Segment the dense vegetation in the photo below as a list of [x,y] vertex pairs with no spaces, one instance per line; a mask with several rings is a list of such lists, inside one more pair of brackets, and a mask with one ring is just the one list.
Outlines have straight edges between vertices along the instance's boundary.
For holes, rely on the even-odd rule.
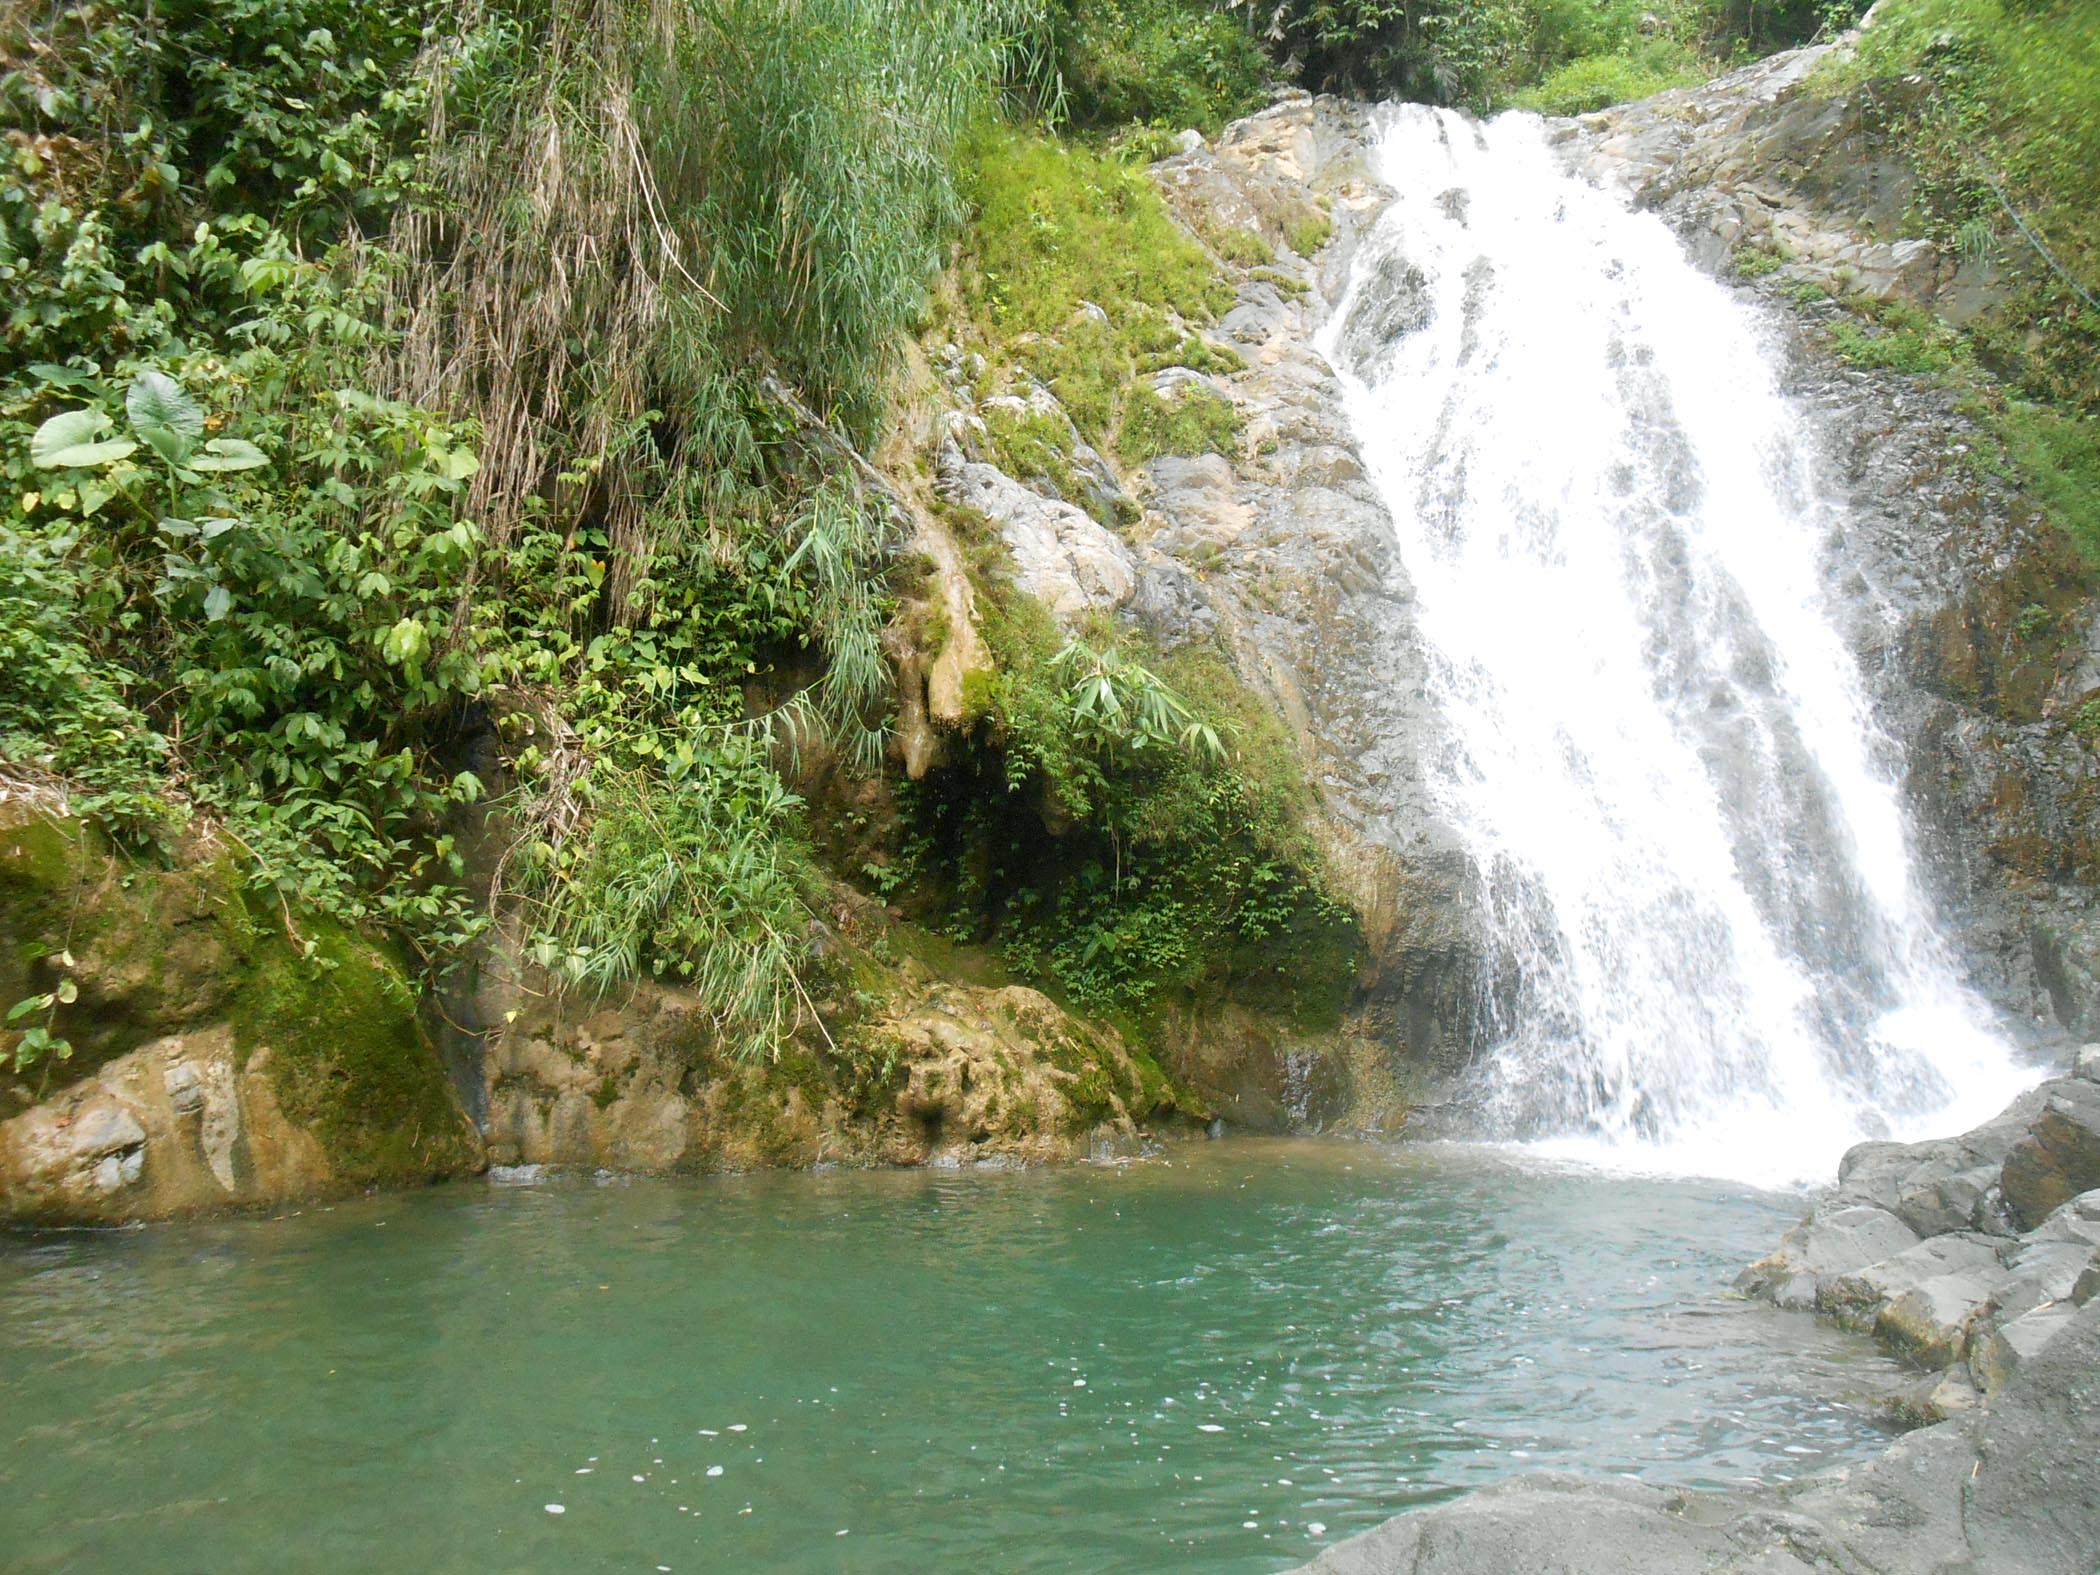
[[[802,931],[806,860],[770,745],[824,743],[866,761],[881,749],[882,518],[834,459],[834,432],[863,437],[878,421],[901,335],[924,306],[932,248],[962,217],[950,149],[1006,76],[1013,13],[997,5],[811,0],[791,16],[769,3],[484,7],[464,34],[446,6],[214,0],[166,7],[72,4],[36,21],[9,10],[3,86],[12,158],[0,178],[0,271],[9,286],[0,446],[10,497],[0,583],[0,749],[12,773],[69,788],[75,810],[144,845],[202,815],[286,901],[396,928],[440,963],[484,921],[463,885],[458,812],[498,784],[522,836],[499,866],[546,963],[578,980],[696,972],[715,988],[726,1032],[756,1047],[780,1025]],[[744,691],[792,656],[812,678],[756,707]],[[639,834],[675,853],[676,873],[616,867]]]
[[1208,129],[1259,101],[1263,80],[1281,67],[1310,88],[1491,108],[1513,103],[1554,113],[1577,113],[1707,77],[1731,61],[1791,45],[1851,23],[1866,8],[1860,0],[1062,0],[1052,32],[1052,57],[1060,67],[1071,110],[1082,126],[1134,122]]
[[[461,14],[428,1],[210,0],[155,6],[91,1],[0,18],[8,160],[0,179],[0,274],[8,285],[0,438],[8,494],[0,574],[0,761],[15,788],[62,799],[142,856],[200,834],[233,846],[296,937],[304,911],[392,930],[440,969],[500,910],[517,913],[533,960],[591,989],[651,974],[693,981],[730,1049],[762,1053],[804,1016],[810,902],[824,883],[792,784],[814,757],[879,772],[890,698],[880,636],[895,596],[894,520],[851,456],[880,429],[902,341],[925,316],[939,248],[985,205],[1001,106],[1056,106],[1048,15],[1021,0],[547,4],[515,0]],[[1164,753],[1191,815],[1241,781],[1217,730],[1162,685],[1152,692],[1196,731],[1159,741],[1033,644],[1009,654],[1043,736],[1090,713],[1098,742],[1085,775],[1110,833],[1169,794],[1140,787]],[[1148,256],[1175,256],[1183,281],[1155,311],[1214,290],[1205,259],[1134,195],[1142,173],[1104,162],[1120,210],[1149,214]],[[477,801],[495,793],[499,846],[469,880]],[[1126,365],[1090,367],[1077,346],[1069,366],[1120,409]],[[63,1046],[57,993],[35,998],[36,1050]],[[1297,835],[1296,809],[1261,821],[1256,846]]]
[[[892,696],[883,632],[915,583],[892,510],[857,457],[883,433],[907,339],[937,333],[983,357],[989,440],[1008,469],[1070,497],[1082,492],[1080,443],[1125,462],[1238,447],[1232,407],[1170,369],[1235,370],[1237,357],[1202,331],[1230,297],[1220,273],[1318,249],[1329,219],[1311,206],[1276,231],[1191,236],[1170,221],[1142,164],[1166,131],[1222,124],[1289,76],[1310,86],[1572,111],[1649,90],[1851,19],[1841,0],[697,0],[495,0],[465,9],[423,0],[0,0],[0,477],[0,778],[83,816],[142,858],[202,836],[231,847],[268,906],[389,931],[441,970],[501,911],[538,964],[587,990],[654,975],[698,985],[726,1047],[762,1054],[806,1016],[811,903],[843,873],[885,892],[907,877],[938,897],[938,918],[1089,1007],[1137,1012],[1172,992],[1227,986],[1297,1013],[1330,1011],[1356,942],[1326,886],[1292,749],[1209,655],[1165,657],[1106,625],[1069,640],[1005,583],[994,542],[973,548],[998,669],[972,692],[971,734],[946,773],[907,794],[896,845],[827,869],[802,803],[832,772],[882,777]],[[2096,232],[2082,185],[2100,150],[2094,45],[2073,1],[1893,0],[1861,70],[1931,83],[1895,112],[1927,171],[1928,225],[2012,261],[2046,235],[2050,267],[2022,260],[2022,297],[1972,336],[2036,401],[2003,412],[2009,452],[2055,481],[2051,507],[2092,517]],[[57,989],[29,999],[34,1054],[65,1043]],[[1074,427],[1026,405],[1032,384],[1053,390]]]
[[1853,59],[1834,71],[1835,85],[1862,87],[1879,101],[1888,126],[1920,174],[1914,225],[1944,248],[2003,281],[2003,298],[1958,330],[1917,312],[1874,310],[1867,328],[1839,327],[1839,350],[1858,362],[1951,378],[1971,394],[2010,463],[2095,569],[2100,569],[2100,208],[2093,200],[2094,171],[2100,168],[2100,39],[2089,5],[2070,0],[2011,5],[2002,0],[1887,0]]

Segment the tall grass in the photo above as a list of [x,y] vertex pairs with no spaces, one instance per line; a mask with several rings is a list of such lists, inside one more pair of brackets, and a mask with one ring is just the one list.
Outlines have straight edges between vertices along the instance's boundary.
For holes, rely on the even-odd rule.
[[[483,440],[472,505],[499,549],[462,604],[508,623],[532,692],[511,702],[535,711],[539,774],[520,797],[521,840],[503,867],[526,910],[533,953],[568,984],[597,991],[649,974],[694,985],[738,1054],[773,1047],[799,1023],[808,853],[774,760],[821,731],[860,769],[880,764],[891,677],[881,649],[883,509],[863,493],[847,457],[880,426],[903,336],[918,320],[963,208],[954,155],[963,132],[990,112],[1031,38],[1038,0],[589,0],[522,11],[508,42],[514,67],[462,115],[455,101],[431,125],[433,202],[396,225],[398,346],[383,366],[390,387],[417,401],[478,416]],[[759,716],[745,713],[773,650],[801,644],[821,658],[822,676]]]

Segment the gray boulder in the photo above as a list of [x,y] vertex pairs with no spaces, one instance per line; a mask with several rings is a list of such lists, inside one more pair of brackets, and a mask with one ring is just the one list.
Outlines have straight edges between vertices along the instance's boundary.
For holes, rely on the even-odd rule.
[[2065,1079],[2046,1086],[2050,1091],[2027,1135],[2014,1145],[2004,1162],[2000,1186],[2013,1215],[2023,1228],[2033,1228],[2071,1198],[2100,1186],[2100,1085],[2080,1079]]
[[1885,1307],[1930,1282],[1954,1276],[1989,1283],[2000,1266],[1995,1242],[1978,1234],[1962,1233],[1931,1238],[1886,1259],[1846,1273],[1826,1276],[1819,1280],[1815,1307],[1848,1328],[1873,1328]]
[[2087,1304],[2015,1372],[1984,1413],[1979,1435],[1979,1463],[1966,1493],[1965,1520],[1979,1575],[2089,1575],[2100,1566],[2100,1493],[2095,1492],[2096,1462],[2100,1462],[2100,1304]]
[[1894,1257],[1919,1243],[1918,1234],[1889,1212],[1872,1206],[1858,1205],[1817,1211],[1787,1232],[1773,1253],[1744,1271],[1736,1281],[1737,1290],[1766,1298],[1785,1308],[1805,1309],[1817,1305],[1819,1283],[1826,1278],[1848,1274]]
[[2000,1326],[1979,1342],[1970,1359],[1970,1369],[1982,1393],[1988,1396],[2002,1390],[2018,1368],[2034,1358],[2052,1339],[2070,1326],[2078,1309],[2065,1302],[2031,1311]]

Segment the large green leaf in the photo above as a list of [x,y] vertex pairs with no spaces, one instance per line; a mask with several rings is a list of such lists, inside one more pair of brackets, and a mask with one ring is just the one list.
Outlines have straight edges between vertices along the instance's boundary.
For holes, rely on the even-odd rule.
[[127,440],[97,441],[98,435],[108,426],[108,419],[99,410],[85,409],[61,413],[43,422],[32,436],[30,450],[31,463],[38,468],[89,468],[111,463],[135,451],[137,445]]
[[183,466],[189,459],[203,433],[205,417],[202,407],[170,376],[149,367],[137,373],[126,395],[126,406],[131,425],[140,438],[172,465]]
[[189,468],[198,472],[231,472],[248,470],[267,466],[270,462],[267,456],[251,443],[240,439],[213,439],[204,444],[204,452],[189,459]]

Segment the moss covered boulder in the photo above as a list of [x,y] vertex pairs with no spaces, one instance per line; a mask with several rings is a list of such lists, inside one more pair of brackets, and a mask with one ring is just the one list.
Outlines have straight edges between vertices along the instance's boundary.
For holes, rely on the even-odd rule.
[[76,822],[13,807],[0,817],[0,989],[7,1003],[71,986],[47,1019],[71,1054],[47,1054],[15,1070],[17,1033],[0,1040],[0,1219],[116,1221],[275,1201],[371,1185],[422,1182],[479,1166],[481,1147],[418,1020],[418,995],[402,959],[337,925],[256,902],[226,851],[199,844],[164,869],[119,859]]

